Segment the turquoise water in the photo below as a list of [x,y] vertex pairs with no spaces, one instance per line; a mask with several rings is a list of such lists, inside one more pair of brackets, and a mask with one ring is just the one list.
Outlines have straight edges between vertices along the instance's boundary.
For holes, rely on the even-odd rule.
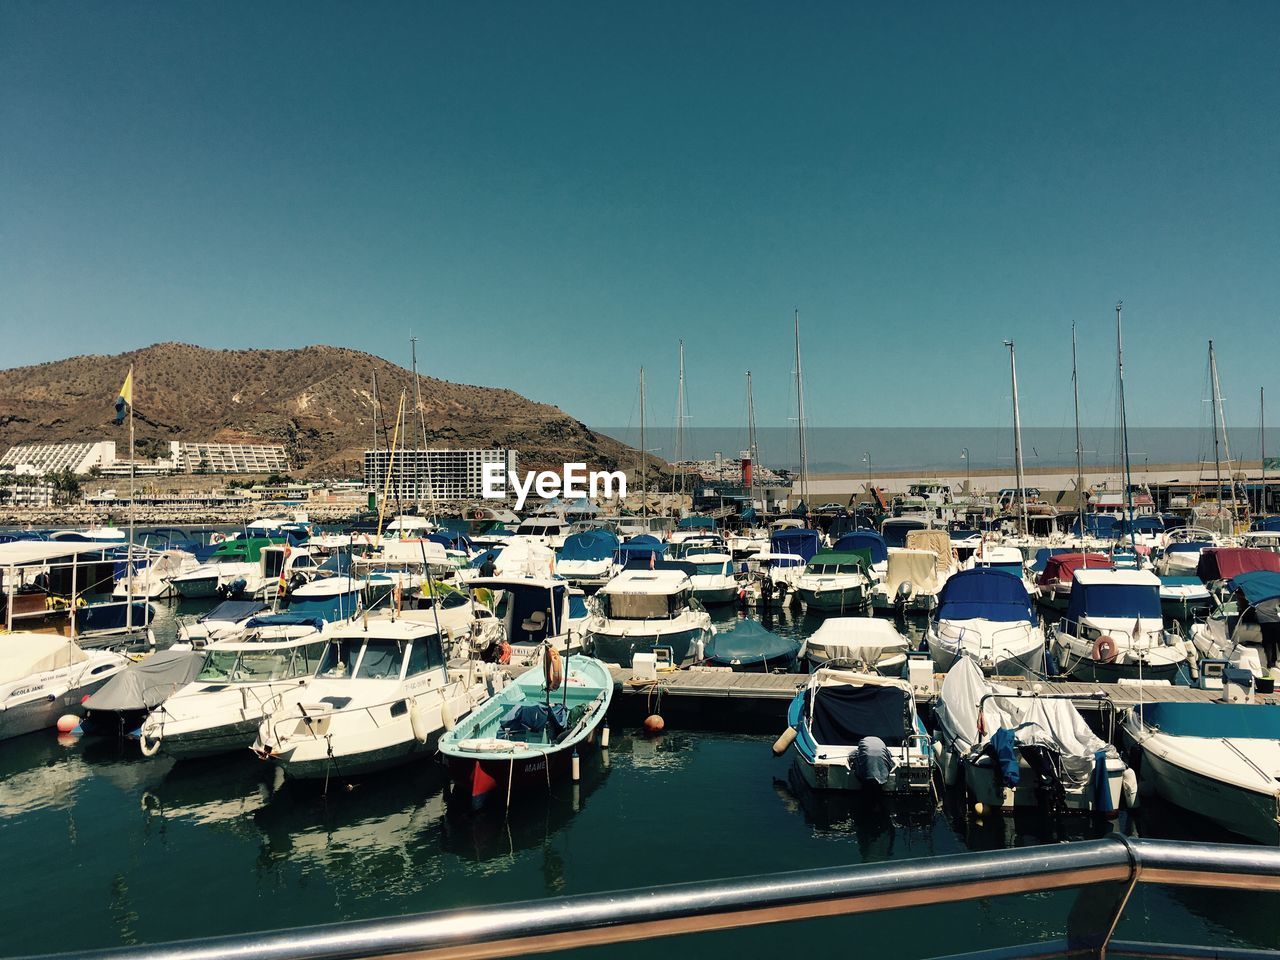
[[[429,763],[361,781],[351,791],[278,782],[274,769],[245,754],[209,761],[143,760],[134,743],[57,737],[51,730],[0,744],[0,845],[6,870],[0,884],[0,925],[4,956],[160,941],[465,906],[486,906],[549,896],[830,865],[892,860],[1099,836],[1116,829],[1142,835],[1223,839],[1212,827],[1151,800],[1138,815],[1107,824],[1081,820],[1055,825],[1035,816],[978,820],[959,803],[863,804],[804,792],[790,775],[790,760],[771,757],[771,737],[674,729],[653,740],[615,726],[610,752],[587,759],[581,786],[562,785],[511,810],[474,813],[449,804],[441,771]],[[1070,894],[977,901],[855,919],[826,920],[574,954],[649,957],[656,950],[697,949],[709,956],[758,956],[793,949],[807,937],[817,946],[890,950],[895,958],[937,955],[1060,933],[1072,900]],[[1245,946],[1280,946],[1273,895],[1138,889],[1120,936]],[[774,626],[781,632],[811,630],[816,620],[784,618]]]

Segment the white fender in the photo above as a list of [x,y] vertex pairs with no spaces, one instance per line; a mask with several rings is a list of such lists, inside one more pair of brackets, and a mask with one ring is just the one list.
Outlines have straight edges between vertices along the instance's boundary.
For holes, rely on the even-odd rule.
[[149,742],[149,738],[147,733],[141,732],[139,739],[140,750],[143,756],[149,758],[153,757],[158,753],[161,743],[161,738],[157,737]]
[[426,708],[415,699],[410,699],[409,716],[414,739],[423,744],[427,743],[432,731]]
[[445,731],[450,731],[454,729],[456,722],[453,710],[447,698],[442,698],[441,707],[441,717],[442,725]]

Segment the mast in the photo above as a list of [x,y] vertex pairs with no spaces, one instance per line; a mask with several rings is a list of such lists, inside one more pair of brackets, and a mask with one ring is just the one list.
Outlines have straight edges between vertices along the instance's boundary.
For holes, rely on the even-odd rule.
[[1265,516],[1267,512],[1267,482],[1265,448],[1265,388],[1260,387],[1260,448],[1261,470],[1261,486],[1258,512],[1260,516]]
[[748,453],[751,461],[752,469],[751,482],[748,489],[749,504],[753,509],[754,505],[755,474],[758,469],[756,443],[756,429],[752,385],[752,373],[747,370],[746,375],[748,411]]
[[642,517],[647,519],[647,466],[645,462],[646,454],[645,407],[646,398],[645,393],[645,386],[644,369],[641,365],[640,372],[640,471],[642,502]]
[[[423,472],[426,461],[426,439],[425,416],[422,404],[419,379],[416,362],[416,336],[411,336],[411,357],[416,409],[419,423],[419,428],[415,437],[415,463],[414,478],[415,500],[420,500],[419,475]],[[427,498],[434,514],[434,497],[429,468],[426,470]]]
[[1023,460],[1020,430],[1020,418],[1015,345],[1014,340],[1005,340],[1004,345],[1009,348],[1011,369],[1015,462],[1017,496],[1019,500],[1021,531],[1024,536],[1029,532],[1029,526],[1023,472]]
[[[126,594],[126,629],[131,632],[133,628],[133,587],[134,583],[133,560],[135,525],[135,435],[132,390],[132,377],[133,369],[131,365],[128,377],[130,382],[130,395],[128,399],[130,482],[130,489],[128,523],[128,538],[126,567],[128,578]],[[75,618],[74,599],[73,595],[73,607],[70,618]]]
[[680,494],[684,494],[684,474],[682,465],[684,458],[683,432],[686,406],[685,393],[685,365],[684,344],[682,338],[679,342],[679,371],[678,384],[676,450],[675,457],[679,476]]
[[802,367],[801,362],[799,316],[797,308],[794,313],[797,404],[797,414],[799,438],[800,475],[801,483],[801,499],[807,510],[809,506],[807,446],[806,442]]
[[1133,503],[1126,407],[1125,402],[1123,368],[1122,313],[1122,301],[1118,301],[1116,305],[1118,384],[1118,393],[1120,405],[1121,434],[1124,462],[1125,503],[1127,508],[1131,547],[1136,552],[1136,535],[1133,528]]
[[1220,397],[1213,341],[1209,339],[1208,343],[1211,386],[1211,394],[1213,429],[1213,439],[1215,463],[1215,475],[1219,513],[1221,513],[1223,501],[1223,487],[1221,471],[1220,439],[1218,430]]
[[[1077,472],[1077,484],[1081,550],[1082,555],[1087,556],[1085,545],[1085,494],[1083,484],[1083,466],[1082,459],[1083,453],[1080,428],[1076,325],[1073,320],[1072,329],[1072,377],[1075,429]],[[1083,565],[1087,567],[1087,562]]]

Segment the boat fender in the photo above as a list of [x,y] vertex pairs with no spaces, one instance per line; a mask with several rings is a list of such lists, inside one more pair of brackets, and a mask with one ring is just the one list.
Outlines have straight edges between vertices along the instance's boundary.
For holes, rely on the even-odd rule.
[[452,707],[447,699],[442,699],[441,708],[441,715],[442,725],[445,731],[452,731],[456,725],[456,721]]
[[1119,650],[1118,645],[1114,639],[1106,634],[1098,638],[1093,645],[1091,652],[1091,659],[1101,663],[1111,663],[1116,660]]
[[794,727],[788,726],[784,732],[776,739],[772,746],[772,751],[775,756],[781,756],[786,752],[797,736],[797,732]]
[[149,758],[153,757],[158,753],[161,743],[161,737],[150,738],[144,731],[139,737],[140,750],[143,756]]
[[427,743],[431,733],[430,723],[425,707],[418,702],[416,698],[410,701],[409,715],[412,732],[415,740],[422,744]]
[[81,722],[79,717],[74,714],[64,714],[57,719],[56,728],[59,733],[66,734],[77,732]]
[[953,750],[944,750],[943,753],[941,766],[944,785],[947,787],[954,787],[959,779],[960,762],[959,758]]
[[1122,795],[1125,806],[1130,809],[1136,809],[1139,805],[1139,794],[1137,773],[1131,768],[1127,768],[1122,775]]
[[469,752],[507,752],[515,750],[518,746],[517,742],[496,738],[476,738],[460,740],[456,746],[461,750]]
[[543,658],[543,666],[545,681],[545,689],[549,692],[559,689],[563,681],[563,666],[559,651],[548,643]]

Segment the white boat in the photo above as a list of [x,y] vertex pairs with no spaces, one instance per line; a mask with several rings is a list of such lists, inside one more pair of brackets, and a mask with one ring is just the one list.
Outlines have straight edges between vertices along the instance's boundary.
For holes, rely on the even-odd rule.
[[938,556],[931,550],[889,547],[885,579],[874,585],[871,591],[872,608],[881,612],[930,612],[934,607],[943,580],[938,576]]
[[153,600],[170,598],[177,592],[172,583],[172,579],[195,570],[201,565],[194,555],[186,551],[175,549],[168,549],[160,552],[145,551],[135,557],[132,572],[126,570],[115,583],[112,596],[118,599],[132,598]]
[[109,651],[86,651],[72,640],[57,635],[17,632],[0,637],[0,741],[55,726],[60,716],[69,713],[82,713],[82,701],[131,663],[125,656]]
[[679,569],[623,570],[588,600],[589,615],[584,625],[587,636],[586,653],[605,662],[631,666],[634,654],[668,648],[675,664],[702,659],[702,646],[712,633],[711,618],[693,596],[693,586],[688,576]]
[[606,582],[613,573],[613,563],[619,540],[611,530],[593,528],[569,534],[555,559],[555,574],[575,585],[587,588],[596,588]]
[[1115,749],[1094,735],[1070,699],[1019,694],[1013,689],[991,683],[971,658],[963,657],[947,672],[936,707],[937,737],[935,746],[947,786],[963,781],[972,800],[988,812],[1011,812],[1018,807],[1044,807],[1114,816],[1120,808],[1126,766]]
[[195,758],[246,749],[252,744],[263,717],[279,707],[282,697],[303,687],[317,670],[325,645],[322,619],[311,620],[291,614],[275,615],[265,614],[250,620],[243,633],[233,639],[209,644],[203,668],[194,680],[174,693],[148,714],[140,729],[140,743],[143,754],[150,757],[161,751],[175,758]]
[[1275,847],[1280,841],[1280,706],[1254,704],[1164,702],[1143,704],[1129,710],[1120,726],[1127,739],[1141,751],[1141,779],[1153,784],[1158,794],[1174,805],[1200,815],[1241,836]]
[[[556,564],[556,554],[550,547],[533,539],[513,539],[491,556],[496,575],[507,577],[553,577]],[[467,567],[457,572],[457,580],[461,584],[481,576],[480,568],[483,564],[481,557],[475,557]]]
[[563,547],[569,531],[569,523],[561,516],[532,516],[523,520],[518,526],[512,539],[528,541],[555,550]]
[[740,586],[734,573],[732,557],[726,553],[697,553],[686,558],[683,562],[692,566],[693,572],[689,575],[693,586],[693,596],[703,605],[723,605],[737,600]]
[[[1036,584],[1027,574],[1026,558],[1022,549],[1018,547],[1004,544],[999,545],[983,542],[980,546],[962,565],[962,569],[971,569],[980,568],[1001,570],[1020,579],[1029,594],[1036,593]],[[1033,556],[1043,546],[1037,543],[1029,552]]]
[[1268,677],[1277,665],[1280,643],[1280,574],[1261,571],[1239,574],[1231,582],[1232,592],[1206,620],[1192,624],[1191,641],[1201,658],[1226,660],[1233,666],[1248,670],[1255,678]]
[[818,665],[831,661],[852,664],[860,668],[886,676],[899,677],[903,675],[911,644],[909,639],[898,631],[888,619],[868,617],[827,617],[807,640],[804,653],[811,663]]
[[[306,552],[301,548],[290,548],[262,537],[245,537],[227,540],[219,544],[207,562],[194,569],[171,578],[171,583],[180,595],[188,599],[228,598],[243,596],[253,598],[273,593],[279,581],[282,567],[289,576],[295,563],[301,570]],[[297,555],[286,555],[287,550],[295,551]]]
[[932,794],[934,765],[929,736],[917,713],[912,686],[904,680],[826,667],[816,670],[788,706],[788,733],[796,764],[805,782],[812,788],[851,791],[878,791],[888,794]]
[[1083,681],[1116,682],[1121,679],[1173,682],[1186,668],[1187,654],[1181,639],[1165,629],[1160,602],[1160,580],[1149,571],[1080,569],[1075,572],[1069,604],[1065,616],[1056,626],[1051,647],[1061,672]]
[[270,611],[268,605],[257,600],[226,600],[197,618],[179,622],[174,647],[199,648],[217,640],[230,638],[240,633],[252,618]]
[[1021,576],[995,567],[978,566],[953,575],[942,588],[937,609],[928,622],[925,639],[931,656],[939,672],[947,672],[960,658],[970,658],[987,674],[1035,677],[1044,675],[1045,636]]
[[492,611],[495,623],[501,626],[500,635],[487,631],[477,634],[473,652],[478,655],[489,649],[493,642],[505,640],[511,649],[505,656],[508,661],[520,665],[529,665],[539,659],[546,643],[550,642],[556,650],[572,653],[581,651],[581,636],[574,624],[571,612],[571,588],[565,580],[513,576],[495,577],[470,579],[466,586],[473,600],[483,597],[482,603]]
[[364,593],[365,583],[350,576],[332,576],[318,577],[288,591],[287,596],[288,609],[292,614],[318,617],[328,622],[335,622],[349,619],[363,608],[362,598]]
[[442,732],[489,697],[501,684],[501,674],[474,660],[457,669],[446,664],[442,640],[433,625],[412,619],[383,617],[337,628],[329,634],[318,673],[307,686],[286,695],[276,710],[262,720],[253,749],[261,757],[279,764],[287,776],[298,779],[347,778],[388,768],[433,755]]

